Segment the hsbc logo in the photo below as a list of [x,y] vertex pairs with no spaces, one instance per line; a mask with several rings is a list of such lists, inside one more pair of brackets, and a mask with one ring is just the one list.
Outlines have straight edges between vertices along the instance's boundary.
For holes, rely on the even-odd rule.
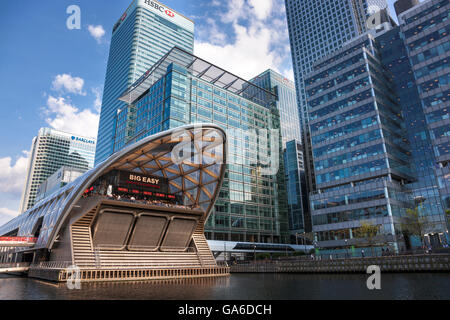
[[146,0],[143,2],[156,10],[161,11],[159,12],[164,13],[168,16],[172,18],[175,16],[175,13],[172,11],[163,7],[163,6],[157,3],[150,0]]
[[126,19],[127,15],[126,11],[121,18],[121,21],[124,21]]

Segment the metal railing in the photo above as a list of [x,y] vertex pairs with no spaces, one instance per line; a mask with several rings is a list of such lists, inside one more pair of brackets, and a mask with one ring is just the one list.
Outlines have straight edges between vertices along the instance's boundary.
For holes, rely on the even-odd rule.
[[46,262],[40,262],[32,264],[30,266],[31,269],[64,269],[74,265],[74,263],[70,261],[48,261]]
[[[156,247],[144,246],[138,246],[130,245],[129,248],[133,250],[124,250],[128,246],[118,245],[110,245],[104,244],[94,248],[94,252],[99,252],[99,254],[105,252],[114,251],[127,253],[131,253],[140,252],[137,250],[141,250],[145,252],[157,252],[159,253],[166,252],[193,253],[198,251],[193,247],[180,247],[160,246]],[[157,251],[161,249],[163,251]]]

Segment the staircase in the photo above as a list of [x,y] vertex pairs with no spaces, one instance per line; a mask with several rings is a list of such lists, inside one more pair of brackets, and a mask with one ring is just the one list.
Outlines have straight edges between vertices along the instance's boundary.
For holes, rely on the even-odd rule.
[[197,227],[193,235],[194,244],[198,252],[198,254],[202,267],[216,267],[217,265],[216,261],[210,249],[204,234],[204,223],[206,222],[202,218],[199,222]]
[[95,266],[96,259],[94,254],[92,240],[91,231],[91,227],[92,221],[97,211],[97,207],[93,207],[86,215],[71,226],[71,234],[73,253],[73,258],[74,264],[80,267],[88,267]]
[[173,268],[177,267],[182,268],[196,268],[201,266],[197,253],[193,252],[142,252],[120,251],[106,251],[102,250],[98,252],[101,268]]

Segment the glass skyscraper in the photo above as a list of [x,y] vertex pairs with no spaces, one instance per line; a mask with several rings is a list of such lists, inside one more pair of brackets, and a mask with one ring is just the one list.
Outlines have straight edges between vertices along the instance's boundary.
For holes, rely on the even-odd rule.
[[[206,237],[211,240],[272,243],[286,243],[289,237],[286,201],[285,177],[280,129],[280,118],[276,103],[276,94],[237,77],[179,48],[175,48],[160,61],[122,96],[121,100],[131,102],[131,106],[136,109],[136,121],[133,139],[127,139],[125,134],[127,117],[122,115],[123,111],[118,115],[117,132],[115,144],[118,149],[152,134],[191,123],[215,123],[226,129],[228,138],[228,152],[227,169],[224,182],[214,209],[205,227]],[[169,182],[173,188],[190,188],[193,182],[186,179],[180,179]],[[169,179],[174,173],[167,170],[166,174]],[[273,167],[273,171],[267,171],[267,166]],[[201,180],[209,177],[196,177]],[[270,154],[271,160],[267,161]]]
[[[418,207],[420,215],[426,219],[423,229],[426,245],[439,246],[448,242],[448,218],[449,168],[449,128],[448,95],[449,77],[448,54],[450,50],[448,38],[450,5],[448,1],[432,0],[408,9],[403,7],[399,18],[400,26],[375,35],[366,34],[355,39],[336,52],[315,63],[314,70],[306,77],[306,90],[308,98],[309,120],[317,189],[310,197],[314,228],[319,246],[330,249],[342,248],[358,244],[354,232],[363,220],[381,226],[379,246],[396,244],[405,247],[420,245],[419,241],[412,241],[400,226],[407,208]],[[390,233],[392,241],[383,244],[381,240]]]
[[317,191],[310,196],[313,227],[320,248],[335,248],[359,245],[355,230],[364,221],[371,222],[380,226],[381,242],[397,251],[400,219],[404,214],[406,208],[412,207],[409,193],[404,184],[414,181],[410,168],[410,147],[405,137],[406,133],[400,106],[385,74],[379,51],[372,36],[367,34],[356,39],[339,50],[314,64],[314,71],[308,75],[305,82],[308,99],[309,117]]
[[438,245],[444,237],[448,238],[450,199],[450,165],[450,117],[449,108],[450,82],[450,66],[449,62],[450,42],[449,36],[450,28],[450,2],[446,0],[430,0],[417,5],[399,15],[400,31],[405,47],[403,50],[411,63],[414,86],[410,82],[406,83],[407,88],[415,87],[419,99],[413,102],[412,97],[407,97],[410,108],[405,111],[411,120],[406,124],[409,130],[409,137],[413,142],[414,163],[417,180],[412,186],[415,199],[419,200],[419,209],[422,215],[427,217],[428,224],[426,230],[429,235],[431,244]]
[[283,147],[287,198],[289,226],[292,244],[297,242],[294,237],[298,234],[311,231],[311,222],[308,207],[308,195],[306,185],[306,180],[303,162],[303,152],[301,142],[300,124],[298,112],[298,107],[296,95],[295,84],[280,74],[272,70],[267,70],[250,81],[267,90],[270,90],[275,93],[277,98],[276,105],[280,115],[280,123]]
[[103,161],[116,151],[114,147],[117,113],[126,110],[126,116],[129,121],[126,125],[125,137],[130,137],[134,131],[133,124],[136,116],[135,109],[118,100],[119,96],[174,46],[177,46],[193,53],[194,37],[194,23],[189,19],[155,0],[134,0],[114,26],[111,41],[109,57],[105,81],[98,136],[98,143],[96,153],[96,164]]
[[276,105],[280,113],[281,135],[282,133],[283,148],[285,148],[288,141],[295,140],[301,141],[300,126],[298,111],[298,106],[297,102],[295,84],[287,78],[276,72],[269,69],[251,80],[250,81],[260,87],[274,92],[277,97]]
[[40,185],[63,166],[67,166],[75,169],[79,169],[84,172],[94,167],[94,159],[96,143],[96,138],[84,137],[63,132],[48,128],[40,128],[38,136],[33,139],[32,146],[30,153],[26,181],[21,202],[20,212],[24,212],[33,207]]
[[340,48],[343,44],[367,31],[366,22],[372,12],[388,7],[385,0],[312,0],[306,1],[286,0],[286,10],[295,78],[302,135],[302,142],[304,146],[305,167],[308,179],[308,186],[311,191],[315,190],[314,171],[312,159],[312,152],[308,127],[308,119],[307,96],[304,83],[305,77],[312,69],[315,61]]
[[306,187],[306,179],[303,160],[303,149],[299,140],[291,140],[286,143],[286,147],[284,151],[284,156],[286,175],[287,192],[288,198],[289,226],[292,242],[298,243],[298,235],[301,234],[312,231],[311,216],[310,216],[308,200],[309,199]]

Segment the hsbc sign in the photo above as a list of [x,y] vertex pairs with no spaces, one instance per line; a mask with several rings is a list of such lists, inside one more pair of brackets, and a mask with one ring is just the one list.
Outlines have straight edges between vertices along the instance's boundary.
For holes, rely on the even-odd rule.
[[163,13],[172,18],[175,17],[175,13],[169,9],[167,9],[163,6],[153,1],[149,0],[145,0],[144,3],[148,5],[156,10],[157,10],[162,13]]

